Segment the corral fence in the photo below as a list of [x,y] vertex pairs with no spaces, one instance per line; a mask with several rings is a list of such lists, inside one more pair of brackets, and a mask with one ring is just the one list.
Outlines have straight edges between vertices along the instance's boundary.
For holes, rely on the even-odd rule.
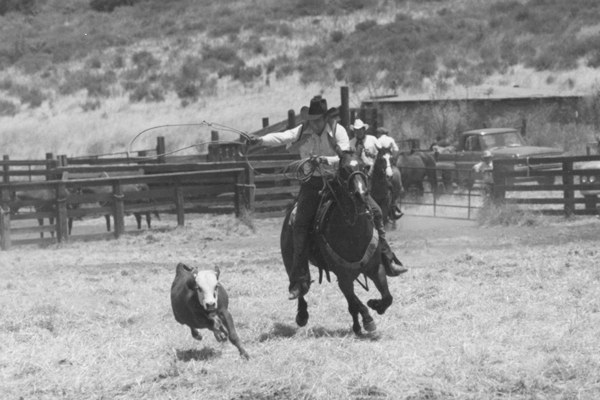
[[[50,170],[51,175],[61,179],[45,181],[16,181],[0,184],[0,217],[1,247],[6,250],[13,245],[66,240],[68,236],[68,219],[111,215],[115,222],[114,236],[118,237],[125,232],[124,218],[126,214],[156,212],[177,214],[177,225],[184,225],[185,213],[234,213],[239,216],[246,212],[252,212],[258,217],[280,216],[295,198],[300,183],[279,172],[292,161],[293,157],[288,160],[264,160],[212,163],[132,165],[75,166],[59,167]],[[54,219],[48,226],[22,226],[21,221],[34,221],[41,219]],[[23,235],[49,233],[56,234],[54,238],[18,238]],[[77,222],[72,230],[77,232]],[[140,185],[146,185],[141,191]]]
[[[406,215],[455,219],[464,219],[471,220],[475,218],[478,210],[482,207],[483,195],[482,193],[483,183],[473,177],[473,184],[463,187],[457,185],[445,184],[439,178],[436,182],[432,182],[427,178],[424,180],[429,184],[424,186],[424,191],[422,196],[418,195],[414,189],[410,189],[400,201]],[[450,178],[459,175],[459,171],[453,170],[434,168],[424,168],[429,171],[432,171],[441,176],[442,172],[446,178]],[[464,174],[470,175],[475,173],[469,170],[465,170]],[[406,170],[411,169],[411,167],[402,167]]]
[[[597,215],[598,211],[596,207],[597,195],[585,196],[580,191],[600,191],[600,182],[596,179],[600,174],[600,168],[588,168],[586,165],[600,162],[600,156],[596,155],[585,156],[553,157],[533,157],[525,159],[517,159],[495,160],[493,167],[493,177],[494,183],[492,191],[494,199],[498,202],[517,204],[520,208],[533,210],[550,215]],[[548,184],[539,184],[539,182],[547,179]],[[594,177],[594,182],[590,182],[589,177]]]

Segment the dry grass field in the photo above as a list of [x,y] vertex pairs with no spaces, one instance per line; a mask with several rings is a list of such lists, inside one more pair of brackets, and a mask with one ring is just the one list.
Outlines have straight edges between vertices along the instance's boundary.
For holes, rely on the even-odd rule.
[[[200,216],[187,218],[185,228],[155,229],[113,240],[90,242],[77,241],[45,247],[20,247],[0,254],[0,392],[5,399],[279,399],[600,399],[600,280],[598,240],[599,220],[588,218],[539,220],[534,226],[480,227],[474,222],[406,216],[389,235],[392,243],[411,270],[403,277],[390,280],[394,303],[384,315],[373,315],[379,329],[373,334],[357,337],[352,332],[347,305],[335,283],[314,284],[308,297],[310,320],[305,328],[295,326],[295,303],[287,300],[287,281],[278,249],[280,219],[255,220],[245,224],[229,216]],[[169,297],[175,266],[180,261],[200,268],[221,267],[221,280],[231,296],[230,308],[240,336],[252,359],[245,362],[231,344],[219,344],[207,330],[201,343],[194,340],[187,329],[173,319]],[[357,285],[357,293],[364,301],[377,294],[371,283],[368,294]],[[172,216],[163,216],[162,224],[173,225]],[[104,220],[88,221],[101,227]]]

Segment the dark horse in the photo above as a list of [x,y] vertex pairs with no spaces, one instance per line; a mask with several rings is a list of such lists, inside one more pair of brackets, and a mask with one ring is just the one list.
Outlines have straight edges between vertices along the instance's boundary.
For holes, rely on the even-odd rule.
[[432,193],[435,193],[437,189],[436,162],[433,156],[427,152],[417,151],[412,151],[409,153],[402,153],[397,156],[396,166],[400,169],[402,176],[402,183],[404,190],[408,191],[412,187],[416,188],[418,196],[424,196],[424,189],[423,182],[426,178],[429,181]]
[[[309,239],[309,262],[319,268],[320,274],[325,271],[329,279],[329,272],[333,272],[338,278],[338,285],[346,298],[353,321],[353,331],[359,335],[362,329],[357,315],[361,315],[364,328],[369,332],[376,330],[376,326],[366,306],[359,300],[354,291],[354,281],[362,273],[372,280],[383,298],[368,300],[367,305],[382,315],[392,303],[392,297],[389,291],[385,270],[381,262],[381,246],[377,232],[374,228],[371,217],[367,212],[367,199],[368,195],[366,177],[362,172],[363,162],[352,152],[345,152],[340,155],[340,161],[337,174],[328,184],[331,193],[325,194]],[[284,263],[289,277],[293,266],[293,228],[290,220],[293,213],[293,206],[287,213],[283,224],[281,236],[281,250]],[[306,326],[309,317],[306,300],[300,295],[298,302],[296,321],[299,326]]]
[[371,196],[381,208],[383,217],[384,224],[392,223],[395,228],[395,220],[393,217],[393,208],[398,202],[399,197],[403,190],[400,171],[394,164],[392,152],[389,148],[383,148],[379,150],[371,171],[369,188]]

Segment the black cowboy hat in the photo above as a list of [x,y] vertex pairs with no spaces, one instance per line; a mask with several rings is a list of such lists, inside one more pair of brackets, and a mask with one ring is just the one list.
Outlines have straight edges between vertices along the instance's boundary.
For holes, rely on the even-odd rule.
[[336,110],[335,106],[329,109],[327,107],[327,101],[320,96],[316,96],[311,99],[309,108],[305,106],[300,109],[301,117],[305,120],[314,120],[324,116]]

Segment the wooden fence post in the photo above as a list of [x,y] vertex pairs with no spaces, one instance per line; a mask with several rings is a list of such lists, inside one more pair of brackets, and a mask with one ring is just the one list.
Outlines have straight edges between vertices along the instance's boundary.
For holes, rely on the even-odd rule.
[[46,159],[46,169],[47,173],[46,176],[46,180],[53,180],[54,176],[49,173],[50,169],[51,171],[55,165],[53,157],[53,153],[46,153],[45,157]]
[[158,163],[166,163],[166,155],[165,157],[166,149],[165,139],[163,136],[159,136],[158,138],[157,136],[157,149]]
[[67,206],[67,192],[65,183],[61,181],[57,184],[56,189],[56,201],[57,205],[56,218],[56,223],[57,239],[59,243],[68,240],[68,229]]
[[339,112],[340,118],[340,122],[343,127],[348,130],[350,125],[349,104],[349,88],[346,86],[341,86],[341,104]]
[[492,177],[493,181],[492,190],[492,197],[493,201],[497,204],[504,202],[506,194],[506,190],[503,188],[501,189],[497,186],[502,186],[506,185],[506,176],[502,173],[501,168],[497,164],[499,163],[493,163]]
[[264,117],[263,119],[262,117],[262,127],[264,128],[269,126],[269,119],[268,117]]
[[293,109],[289,109],[291,110],[288,110],[288,118],[287,129],[291,129],[295,127],[296,125],[296,119],[295,112]]
[[5,183],[9,183],[10,181],[10,167],[8,163],[9,161],[9,155],[3,155],[3,161],[5,162],[3,165],[3,182]]
[[211,130],[211,143],[208,144],[208,162],[217,162],[222,161],[222,156],[220,152],[219,139],[219,132],[215,130]]
[[372,108],[371,111],[371,118],[370,116],[371,122],[371,126],[369,127],[374,136],[375,134],[375,132],[379,126],[378,125],[378,112],[377,108]]
[[[564,198],[565,202],[564,207],[564,213],[566,217],[570,217],[574,212],[574,190],[571,188],[565,188],[564,192]],[[573,171],[573,161],[563,161],[563,185],[568,185],[570,186],[574,184]]]
[[185,220],[184,198],[183,193],[183,189],[181,185],[181,182],[178,178],[175,182],[175,199],[177,218],[177,222],[178,226],[184,226]]
[[114,222],[115,236],[117,239],[125,232],[124,225],[124,200],[123,189],[120,181],[118,180],[113,183]]
[[0,188],[0,250],[10,250],[11,246],[10,223],[10,209],[9,205],[10,197],[10,192],[8,188]]
[[241,171],[243,172],[235,173],[234,196],[234,206],[235,214],[237,218],[241,217],[242,213],[241,212],[241,200],[240,202],[241,193],[245,191],[244,183],[245,179],[245,171]]

